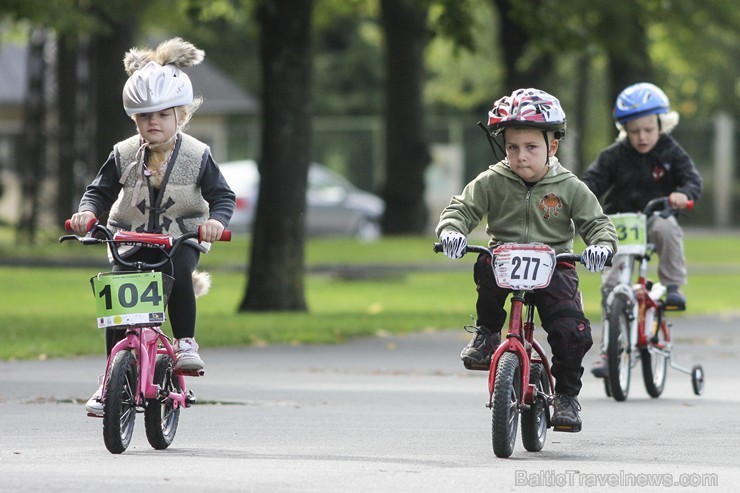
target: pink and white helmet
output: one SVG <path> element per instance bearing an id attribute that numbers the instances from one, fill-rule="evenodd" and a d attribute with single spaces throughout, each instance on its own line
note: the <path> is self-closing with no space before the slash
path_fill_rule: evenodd
<path id="1" fill-rule="evenodd" d="M 488 114 L 488 127 L 493 135 L 498 135 L 507 127 L 530 127 L 539 129 L 543 131 L 554 131 L 556 140 L 564 138 L 566 129 L 566 116 L 558 99 L 544 91 L 532 88 L 515 90 L 510 96 L 505 96 L 496 101 Z"/>
<path id="2" fill-rule="evenodd" d="M 127 81 L 123 90 L 123 105 L 126 112 L 129 116 L 136 114 L 155 112 L 174 107 L 192 103 L 194 98 L 192 84 L 188 76 L 173 64 L 162 65 L 155 61 L 150 61 L 143 67 L 132 74 Z"/>

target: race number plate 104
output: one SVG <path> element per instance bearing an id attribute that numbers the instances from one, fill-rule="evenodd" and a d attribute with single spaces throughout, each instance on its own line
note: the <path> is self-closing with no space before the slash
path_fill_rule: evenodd
<path id="1" fill-rule="evenodd" d="M 511 243 L 499 246 L 493 250 L 494 258 L 494 273 L 497 283 L 500 287 L 516 290 L 530 290 L 544 288 L 549 284 L 556 265 L 555 251 L 547 245 L 539 244 L 517 244 Z"/>
<path id="2" fill-rule="evenodd" d="M 91 283 L 96 299 L 96 311 L 98 328 L 103 328 L 115 326 L 151 325 L 164 323 L 165 318 L 164 311 L 165 299 L 161 272 L 138 272 L 134 273 L 113 273 L 99 274 L 91 278 Z"/>
<path id="3" fill-rule="evenodd" d="M 644 214 L 640 213 L 621 213 L 608 215 L 616 229 L 618 240 L 618 254 L 635 255 L 643 255 L 646 250 L 647 239 L 646 226 L 646 218 Z"/>

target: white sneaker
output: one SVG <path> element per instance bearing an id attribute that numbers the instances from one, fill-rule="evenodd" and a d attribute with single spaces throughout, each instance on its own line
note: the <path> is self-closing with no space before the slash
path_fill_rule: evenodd
<path id="1" fill-rule="evenodd" d="M 85 408 L 88 413 L 97 416 L 104 416 L 104 408 L 102 400 L 103 387 L 103 383 L 104 375 L 99 376 L 99 387 L 86 403 Z"/>
<path id="2" fill-rule="evenodd" d="M 182 370 L 203 370 L 204 364 L 198 353 L 199 347 L 194 338 L 182 338 L 175 340 L 174 348 L 176 359 L 175 369 Z"/>

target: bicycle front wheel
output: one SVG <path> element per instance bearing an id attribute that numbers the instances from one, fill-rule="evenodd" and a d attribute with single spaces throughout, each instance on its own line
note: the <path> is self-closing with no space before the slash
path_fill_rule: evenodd
<path id="1" fill-rule="evenodd" d="M 542 394 L 550 394 L 550 388 L 548 376 L 542 363 L 533 363 L 530 368 L 530 383 L 536 386 L 537 394 L 530 408 L 521 412 L 522 442 L 526 450 L 532 452 L 541 451 L 545 444 L 547 429 L 547 402 Z"/>
<path id="2" fill-rule="evenodd" d="M 173 441 L 178 427 L 180 408 L 174 406 L 171 399 L 159 396 L 153 399 L 148 399 L 145 415 L 145 426 L 147 438 L 152 447 L 159 450 L 166 449 Z M 153 382 L 164 392 L 181 392 L 180 379 L 173 375 L 174 369 L 173 359 L 168 355 L 162 354 L 157 357 Z"/>
<path id="3" fill-rule="evenodd" d="M 656 398 L 662 394 L 664 388 L 667 372 L 667 366 L 670 353 L 670 346 L 665 336 L 666 334 L 659 323 L 656 333 L 651 335 L 648 339 L 647 347 L 641 349 L 640 353 L 642 362 L 643 378 L 646 390 L 651 397 Z"/>
<path id="4" fill-rule="evenodd" d="M 498 363 L 496 370 L 495 384 L 492 405 L 492 444 L 495 455 L 501 458 L 507 458 L 513 453 L 518 427 L 518 423 L 520 411 L 519 405 L 522 396 L 521 379 L 521 370 L 516 354 L 508 352 L 503 354 Z"/>
<path id="5" fill-rule="evenodd" d="M 616 296 L 613 301 L 610 311 L 607 352 L 609 389 L 613 398 L 617 401 L 623 401 L 627 399 L 629 389 L 632 357 L 629 333 L 630 327 L 630 322 L 627 315 L 628 306 L 624 297 Z"/>
<path id="6" fill-rule="evenodd" d="M 119 454 L 125 451 L 130 443 L 134 427 L 136 414 L 136 397 L 138 386 L 138 367 L 136 358 L 131 351 L 121 351 L 114 357 L 109 370 L 104 403 L 103 431 L 105 446 L 111 453 Z"/>

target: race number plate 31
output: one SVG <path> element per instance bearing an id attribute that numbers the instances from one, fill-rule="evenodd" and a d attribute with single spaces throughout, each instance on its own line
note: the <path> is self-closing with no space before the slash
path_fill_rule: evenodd
<path id="1" fill-rule="evenodd" d="M 638 213 L 621 213 L 608 215 L 614 225 L 617 232 L 618 242 L 617 254 L 636 255 L 643 255 L 646 250 L 647 239 L 646 226 L 646 218 L 644 214 Z"/>
<path id="2" fill-rule="evenodd" d="M 91 283 L 96 299 L 97 328 L 126 325 L 138 325 L 161 324 L 165 319 L 164 310 L 165 302 L 161 272 L 137 272 L 135 273 L 121 273 L 99 274 L 91 278 Z"/>
<path id="3" fill-rule="evenodd" d="M 511 243 L 499 246 L 493 250 L 494 258 L 493 270 L 497 283 L 500 287 L 516 290 L 530 290 L 543 288 L 549 285 L 553 273 L 556 265 L 555 251 L 547 245 L 539 244 L 517 244 Z"/>

